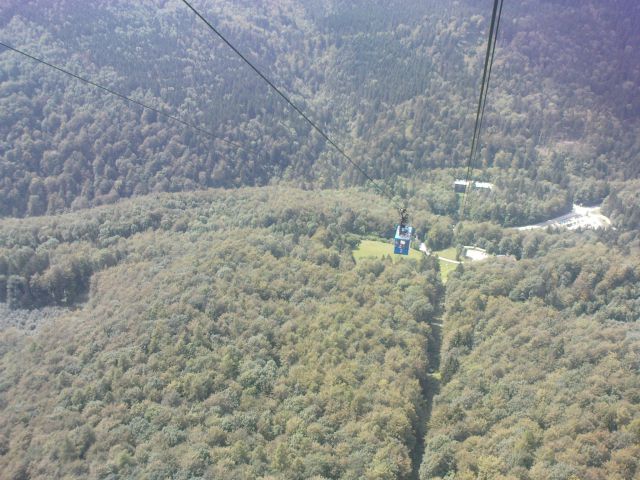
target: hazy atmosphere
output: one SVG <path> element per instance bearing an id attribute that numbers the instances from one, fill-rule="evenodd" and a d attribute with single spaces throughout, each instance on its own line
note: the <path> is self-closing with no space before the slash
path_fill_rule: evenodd
<path id="1" fill-rule="evenodd" d="M 516 480 L 632 480 L 640 477 L 640 4 L 635 0 L 138 0 L 0 0 L 0 479 Z"/>

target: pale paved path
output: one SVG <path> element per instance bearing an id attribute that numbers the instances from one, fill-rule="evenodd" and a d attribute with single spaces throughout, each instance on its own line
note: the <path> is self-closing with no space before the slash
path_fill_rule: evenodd
<path id="1" fill-rule="evenodd" d="M 457 264 L 461 264 L 462 262 L 454 260 L 453 260 L 443 257 L 438 256 L 437 258 L 440 260 L 450 263 Z"/>

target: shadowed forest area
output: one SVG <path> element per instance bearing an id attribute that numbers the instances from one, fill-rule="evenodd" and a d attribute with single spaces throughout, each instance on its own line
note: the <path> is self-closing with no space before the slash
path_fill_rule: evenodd
<path id="1" fill-rule="evenodd" d="M 39 215 L 109 203 L 122 198 L 156 192 L 264 184 L 286 180 L 299 186 L 338 187 L 362 183 L 361 174 L 343 162 L 216 38 L 178 2 L 56 2 L 8 0 L 0 13 L 0 32 L 6 41 L 141 101 L 188 120 L 225 139 L 245 146 L 243 150 L 201 135 L 151 112 L 140 109 L 5 51 L 0 57 L 0 100 L 2 104 L 0 215 L 9 216 Z M 427 189 L 435 213 L 457 215 L 447 188 L 433 191 L 429 170 L 465 166 L 478 87 L 489 7 L 472 2 L 313 2 L 290 0 L 282 2 L 222 2 L 201 6 L 205 14 L 216 24 L 326 130 L 340 141 L 367 170 L 397 191 Z M 637 18 L 640 5 L 630 0 L 552 2 L 534 0 L 506 4 L 478 168 L 485 170 L 477 175 L 500 185 L 489 202 L 480 197 L 471 212 L 473 220 L 491 220 L 506 225 L 533 223 L 568 211 L 572 202 L 594 204 L 609 196 L 611 182 L 638 177 L 640 96 Z M 630 207 L 610 202 L 616 212 Z"/>

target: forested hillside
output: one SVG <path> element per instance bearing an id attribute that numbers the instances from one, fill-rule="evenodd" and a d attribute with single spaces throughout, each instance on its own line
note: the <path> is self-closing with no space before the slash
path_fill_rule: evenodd
<path id="1" fill-rule="evenodd" d="M 629 256 L 613 254 L 602 243 L 590 243 L 579 247 L 561 248 L 557 245 L 539 259 L 488 264 L 451 275 L 447 285 L 446 329 L 441 368 L 443 386 L 432 413 L 421 472 L 421 479 L 454 478 L 467 479 L 635 479 L 640 473 L 640 327 L 640 266 L 636 250 Z"/>
<path id="2" fill-rule="evenodd" d="M 44 253 L 60 240 L 79 261 L 92 256 L 88 243 L 104 254 L 115 248 L 114 260 L 91 278 L 88 302 L 38 326 L 29 336 L 20 327 L 0 331 L 0 470 L 3 478 L 339 478 L 407 478 L 420 453 L 425 407 L 422 391 L 428 368 L 429 323 L 437 316 L 443 293 L 435 263 L 426 258 L 419 262 L 364 261 L 355 268 L 351 254 L 353 232 L 373 230 L 384 221 L 384 211 L 354 216 L 352 208 L 363 209 L 373 198 L 352 193 L 319 195 L 280 189 L 260 190 L 161 198 L 93 211 L 91 218 L 34 219 L 18 227 L 11 222 L 0 225 L 4 242 L 30 243 Z M 98 242 L 89 240 L 93 228 L 101 232 Z M 349 197 L 351 207 L 340 206 Z M 161 217 L 158 226 L 148 220 Z"/>
<path id="3" fill-rule="evenodd" d="M 68 479 L 459 480 L 632 480 L 640 477 L 640 3 L 633 0 L 525 0 L 505 3 L 478 159 L 471 177 L 492 187 L 471 189 L 464 218 L 452 182 L 465 176 L 491 7 L 490 0 L 277 0 L 193 0 L 197 7 L 385 188 L 394 201 L 385 198 L 291 111 L 178 0 L 59 0 L 1 0 L 0 40 L 211 132 L 216 140 L 0 48 L 0 480 Z M 614 227 L 596 231 L 567 231 L 562 228 L 514 229 L 568 213 L 575 204 L 600 205 Z M 415 235 L 414 258 L 391 258 L 398 204 L 407 205 Z M 465 245 L 484 249 L 488 258 L 476 262 L 464 257 Z"/>
<path id="4" fill-rule="evenodd" d="M 6 0 L 0 12 L 0 38 L 11 44 L 190 121 L 246 148 L 241 150 L 203 136 L 152 113 L 140 110 L 9 52 L 0 52 L 0 216 L 36 215 L 113 202 L 124 197 L 156 192 L 261 184 L 287 179 L 299 184 L 336 187 L 362 181 L 357 172 L 344 163 L 293 114 L 178 1 L 108 2 Z M 413 180 L 429 169 L 464 165 L 468 151 L 490 6 L 488 1 L 322 2 L 288 0 L 280 2 L 200 2 L 195 4 L 271 77 L 378 178 L 400 187 L 398 176 Z M 637 20 L 640 6 L 633 0 L 555 2 L 532 0 L 506 4 L 478 166 L 507 170 L 506 197 L 554 203 L 544 215 L 567 211 L 572 200 L 595 204 L 608 195 L 607 181 L 638 176 L 640 94 Z M 475 219 L 491 219 L 507 225 L 540 219 L 543 213 L 477 211 Z M 569 197 L 556 199 L 550 192 L 557 188 Z"/>
<path id="5" fill-rule="evenodd" d="M 495 253 L 510 251 L 515 256 L 457 268 L 443 288 L 434 258 L 419 261 L 363 260 L 355 266 L 351 252 L 362 237 L 393 235 L 387 218 L 394 213 L 375 196 L 351 190 L 318 192 L 267 187 L 188 194 L 161 194 L 56 217 L 0 221 L 0 268 L 13 270 L 2 278 L 11 312 L 0 309 L 0 470 L 9 478 L 280 478 L 403 479 L 466 478 L 573 479 L 635 479 L 640 442 L 638 327 L 640 287 L 638 241 L 633 232 L 574 233 L 512 232 L 490 224 L 461 224 L 451 234 L 441 218 L 426 216 L 416 222 L 433 248 L 437 242 L 481 245 Z M 444 322 L 442 357 L 437 361 L 437 339 L 432 322 Z M 428 421 L 429 400 L 437 391 L 436 377 L 442 381 Z"/>

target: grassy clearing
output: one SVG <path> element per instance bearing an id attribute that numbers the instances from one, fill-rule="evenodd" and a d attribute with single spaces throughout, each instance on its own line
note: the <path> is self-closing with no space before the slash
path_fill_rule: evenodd
<path id="1" fill-rule="evenodd" d="M 450 273 L 452 272 L 457 268 L 457 264 L 455 264 L 441 260 L 439 260 L 440 270 L 441 275 L 443 283 L 447 283 L 446 282 Z"/>
<path id="2" fill-rule="evenodd" d="M 389 242 L 366 240 L 362 240 L 357 248 L 353 252 L 354 259 L 358 262 L 365 258 L 381 258 L 389 255 L 396 260 L 405 257 L 393 254 L 393 244 Z M 410 249 L 409 258 L 413 258 L 419 260 L 423 254 L 417 250 Z"/>
<path id="3" fill-rule="evenodd" d="M 395 260 L 403 259 L 403 256 L 393 254 L 393 246 L 391 242 L 376 241 L 368 240 L 362 240 L 357 248 L 352 252 L 356 263 L 366 258 L 381 258 L 389 255 Z M 446 282 L 449 274 L 455 270 L 457 265 L 446 261 L 440 260 L 440 270 L 443 282 Z M 455 247 L 436 253 L 440 256 L 455 260 Z M 410 251 L 409 258 L 413 258 L 419 260 L 423 254 L 421 252 L 411 249 Z"/>
<path id="4" fill-rule="evenodd" d="M 435 252 L 434 253 L 440 257 L 446 258 L 452 260 L 456 261 L 456 248 L 454 247 L 450 247 L 450 248 L 443 250 Z"/>
<path id="5" fill-rule="evenodd" d="M 458 264 L 456 264 L 442 260 L 439 260 L 441 274 L 443 283 L 447 281 L 449 274 L 455 270 Z M 439 257 L 451 260 L 456 260 L 456 247 L 451 247 L 442 251 L 433 252 Z"/>

